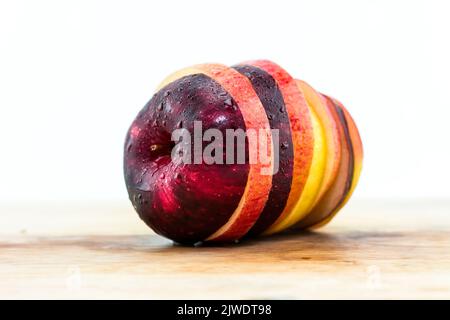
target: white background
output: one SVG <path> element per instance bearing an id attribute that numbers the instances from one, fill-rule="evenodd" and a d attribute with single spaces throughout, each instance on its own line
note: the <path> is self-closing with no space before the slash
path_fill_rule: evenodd
<path id="1" fill-rule="evenodd" d="M 155 87 L 169 73 L 192 64 L 206 62 L 237 63 L 244 60 L 262 58 L 271 59 L 285 67 L 293 75 L 309 82 L 320 91 L 336 96 L 348 107 L 359 126 L 365 148 L 365 159 L 361 182 L 354 196 L 361 198 L 450 197 L 450 153 L 447 139 L 450 135 L 450 1 L 231 1 L 77 1 L 0 1 L 0 202 L 104 200 L 126 201 L 127 197 L 122 176 L 122 148 L 126 130 L 136 114 L 152 95 Z"/>

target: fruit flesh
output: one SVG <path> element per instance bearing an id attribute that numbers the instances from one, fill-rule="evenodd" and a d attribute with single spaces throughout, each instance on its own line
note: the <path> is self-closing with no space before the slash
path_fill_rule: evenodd
<path id="1" fill-rule="evenodd" d="M 348 127 L 349 134 L 352 142 L 352 148 L 354 156 L 354 170 L 350 189 L 340 204 L 327 218 L 316 224 L 311 227 L 311 228 L 315 229 L 323 226 L 330 222 L 334 217 L 342 208 L 348 201 L 352 195 L 358 183 L 362 168 L 363 152 L 362 142 L 356 124 L 350 114 L 344 106 L 337 99 L 331 98 L 336 105 L 340 107 L 345 117 Z"/>
<path id="2" fill-rule="evenodd" d="M 325 141 L 324 131 L 320 122 L 314 110 L 311 107 L 311 112 L 314 135 L 314 147 L 313 158 L 308 178 L 301 196 L 290 213 L 282 220 L 272 225 L 265 233 L 270 234 L 282 231 L 290 227 L 299 221 L 310 212 L 319 194 L 324 175 L 326 162 L 327 151 Z"/>
<path id="3" fill-rule="evenodd" d="M 210 77 L 219 83 L 233 98 L 240 110 L 245 123 L 246 129 L 252 129 L 256 131 L 262 130 L 269 145 L 272 146 L 272 140 L 269 123 L 263 107 L 249 80 L 234 69 L 218 64 L 202 64 L 181 70 L 171 75 L 163 81 L 160 87 L 188 74 L 193 74 L 202 73 Z M 258 161 L 249 165 L 249 171 L 246 185 L 240 201 L 236 209 L 226 223 L 212 234 L 205 239 L 208 241 L 214 241 L 221 242 L 237 240 L 244 236 L 257 220 L 265 205 L 272 185 L 272 175 L 262 174 L 267 167 L 272 171 L 273 165 L 273 149 L 267 152 L 271 163 L 268 166 Z M 257 148 L 250 148 L 249 153 L 253 152 L 257 154 L 260 150 Z"/>
<path id="4" fill-rule="evenodd" d="M 257 67 L 265 71 L 275 79 L 283 97 L 290 122 L 294 153 L 293 176 L 291 190 L 285 207 L 282 213 L 276 220 L 281 221 L 291 213 L 302 194 L 307 180 L 313 157 L 314 137 L 310 112 L 305 100 L 295 81 L 286 71 L 276 64 L 270 61 L 264 60 L 256 60 L 243 63 Z"/>
<path id="5" fill-rule="evenodd" d="M 181 243 L 193 243 L 204 239 L 225 224 L 232 215 L 238 204 L 244 191 L 249 170 L 248 164 L 223 165 L 217 164 L 201 166 L 193 164 L 178 164 L 171 161 L 172 143 L 170 133 L 177 128 L 184 127 L 192 133 L 194 121 L 202 117 L 204 130 L 213 127 L 222 131 L 230 127 L 245 129 L 245 122 L 238 108 L 225 108 L 225 102 L 229 99 L 235 104 L 230 95 L 214 80 L 202 74 L 198 74 L 182 78 L 166 86 L 151 99 L 133 122 L 127 135 L 125 146 L 125 159 L 124 164 L 125 178 L 130 198 L 142 220 L 158 233 Z"/>
<path id="6" fill-rule="evenodd" d="M 339 124 L 335 119 L 327 106 L 323 96 L 315 90 L 310 85 L 305 82 L 300 80 L 296 80 L 297 85 L 304 94 L 308 104 L 317 115 L 324 131 L 326 144 L 326 163 L 324 171 L 324 175 L 319 192 L 313 205 L 314 207 L 319 200 L 323 197 L 324 193 L 328 190 L 335 179 L 338 171 L 341 157 L 341 133 L 339 128 Z"/>
<path id="7" fill-rule="evenodd" d="M 296 224 L 293 228 L 312 228 L 317 225 L 319 225 L 331 217 L 345 199 L 351 188 L 354 171 L 354 156 L 352 143 L 346 119 L 342 109 L 329 98 L 325 96 L 328 107 L 336 120 L 340 124 L 341 138 L 341 158 L 338 173 L 333 183 L 316 205 L 307 216 Z"/>
<path id="8" fill-rule="evenodd" d="M 232 68 L 216 64 L 203 64 L 181 70 L 165 79 L 154 96 L 139 114 L 128 131 L 125 147 L 125 177 L 130 199 L 142 219 L 159 234 L 183 243 L 194 243 L 200 241 L 230 242 L 241 238 L 245 235 L 269 234 L 281 231 L 292 226 L 296 229 L 317 228 L 329 222 L 348 200 L 356 186 L 361 170 L 363 153 L 361 141 L 355 123 L 343 105 L 337 100 L 319 93 L 303 81 L 295 80 L 282 68 L 267 59 L 243 63 Z M 170 154 L 174 146 L 169 134 L 177 128 L 183 127 L 192 133 L 195 120 L 202 121 L 203 131 L 210 128 L 219 129 L 224 137 L 226 129 L 263 130 L 270 145 L 269 155 L 270 163 L 248 163 L 249 154 L 258 154 L 258 149 L 252 148 L 245 142 L 246 160 L 244 164 L 231 165 L 225 164 L 182 164 L 171 161 Z M 275 157 L 270 129 L 280 129 L 279 158 Z M 280 170 L 273 176 L 261 173 L 266 169 L 272 169 L 276 160 Z M 203 151 L 207 143 L 202 141 Z"/>
<path id="9" fill-rule="evenodd" d="M 271 75 L 259 68 L 249 65 L 238 65 L 233 68 L 249 79 L 265 110 L 271 129 L 276 129 L 279 133 L 279 154 L 278 159 L 273 159 L 279 163 L 278 172 L 272 177 L 272 185 L 267 202 L 260 216 L 255 224 L 249 232 L 249 235 L 259 234 L 267 229 L 280 215 L 285 207 L 291 187 L 293 168 L 293 151 L 292 138 L 289 119 L 286 110 L 282 94 L 277 84 Z"/>

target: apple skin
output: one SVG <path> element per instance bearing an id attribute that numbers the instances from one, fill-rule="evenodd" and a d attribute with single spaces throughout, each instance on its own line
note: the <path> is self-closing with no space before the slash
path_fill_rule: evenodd
<path id="1" fill-rule="evenodd" d="M 345 118 L 347 124 L 348 130 L 352 144 L 353 158 L 354 162 L 353 170 L 353 174 L 351 178 L 351 184 L 350 189 L 344 197 L 340 204 L 338 206 L 328 217 L 312 226 L 311 229 L 316 229 L 324 226 L 330 222 L 334 217 L 343 207 L 347 203 L 351 197 L 358 183 L 362 168 L 363 156 L 363 147 L 359 132 L 355 122 L 352 117 L 348 111 L 341 102 L 334 98 L 328 96 L 341 111 Z"/>
<path id="2" fill-rule="evenodd" d="M 285 208 L 274 223 L 278 223 L 288 217 L 300 199 L 308 178 L 309 172 L 313 158 L 314 146 L 314 134 L 312 124 L 312 120 L 309 108 L 303 95 L 292 76 L 280 66 L 273 62 L 268 60 L 254 60 L 241 63 L 243 64 L 255 66 L 265 71 L 273 77 L 277 83 L 282 94 L 290 122 L 294 153 L 293 176 L 291 188 Z M 270 227 L 262 234 L 270 234 L 276 231 Z"/>
<path id="3" fill-rule="evenodd" d="M 304 82 L 294 79 L 281 67 L 269 60 L 257 60 L 242 63 L 231 68 L 220 64 L 202 64 L 180 70 L 164 80 L 153 97 L 139 113 L 128 130 L 124 150 L 124 174 L 130 200 L 142 220 L 157 233 L 179 243 L 192 244 L 199 242 L 233 242 L 245 236 L 266 235 L 282 231 L 294 224 L 292 230 L 316 228 L 328 223 L 349 199 L 356 186 L 361 171 L 363 154 L 362 145 L 357 127 L 349 113 L 338 100 L 319 93 Z M 176 129 L 184 128 L 193 135 L 194 121 L 202 121 L 203 131 L 212 128 L 220 130 L 225 137 L 225 129 L 264 130 L 268 144 L 272 145 L 271 129 L 280 129 L 279 170 L 274 176 L 261 173 L 267 164 L 249 162 L 249 153 L 257 154 L 259 146 L 251 148 L 246 140 L 246 164 L 191 164 L 172 162 L 171 153 L 175 143 L 171 141 L 171 133 Z M 270 168 L 274 166 L 274 150 L 269 150 Z M 209 143 L 203 141 L 203 148 Z"/>
<path id="4" fill-rule="evenodd" d="M 237 71 L 224 65 L 216 64 L 200 64 L 177 71 L 163 80 L 158 89 L 185 76 L 195 74 L 204 74 L 217 82 L 233 99 L 236 104 L 235 106 L 241 113 L 247 130 L 251 129 L 265 136 L 268 146 L 272 146 L 272 139 L 269 122 L 262 105 L 249 80 Z M 229 218 L 228 221 L 212 234 L 207 237 L 204 241 L 215 242 L 230 242 L 238 240 L 244 236 L 257 220 L 267 201 L 272 182 L 272 176 L 265 173 L 273 168 L 273 151 L 270 147 L 269 150 L 261 151 L 267 154 L 270 163 L 261 163 L 259 160 L 255 163 L 249 164 L 247 182 L 239 202 L 233 213 Z M 256 144 L 255 148 L 248 148 L 248 154 L 258 155 L 260 146 Z M 209 214 L 214 215 L 214 210 Z M 220 184 L 215 188 L 221 188 Z M 201 115 L 198 120 L 202 119 Z"/>
<path id="5" fill-rule="evenodd" d="M 318 92 L 307 83 L 301 80 L 296 80 L 297 84 L 302 91 L 309 104 L 317 115 L 321 123 L 324 130 L 325 136 L 327 153 L 326 160 L 326 164 L 324 172 L 324 177 L 317 197 L 312 207 L 314 207 L 324 194 L 330 187 L 336 177 L 340 163 L 341 155 L 341 129 L 340 122 L 338 122 L 327 105 L 327 102 L 323 95 Z"/>
<path id="6" fill-rule="evenodd" d="M 279 232 L 287 229 L 294 225 L 308 214 L 314 206 L 320 194 L 321 187 L 324 179 L 324 175 L 326 171 L 327 150 L 325 134 L 325 131 L 319 118 L 313 107 L 308 103 L 312 119 L 314 136 L 314 146 L 313 157 L 309 172 L 308 178 L 306 182 L 302 193 L 300 197 L 290 213 L 281 220 L 278 221 L 269 228 L 266 233 L 269 234 Z"/>
<path id="7" fill-rule="evenodd" d="M 171 152 L 173 145 L 170 132 L 181 126 L 187 129 L 193 136 L 193 121 L 202 119 L 203 130 L 213 127 L 225 133 L 226 128 L 240 128 L 245 130 L 245 123 L 241 113 L 232 97 L 214 80 L 204 74 L 196 74 L 179 79 L 163 88 L 145 105 L 131 125 L 126 138 L 124 164 L 125 179 L 130 199 L 142 220 L 156 232 L 179 243 L 194 243 L 205 239 L 221 227 L 229 220 L 239 203 L 247 183 L 249 164 L 223 165 L 219 164 L 205 165 L 186 164 L 178 165 L 171 161 Z M 156 151 L 151 151 L 154 145 L 159 146 Z M 230 100 L 233 107 L 227 106 Z"/>
<path id="8" fill-rule="evenodd" d="M 272 178 L 272 185 L 267 202 L 262 212 L 257 221 L 249 232 L 249 236 L 262 233 L 277 219 L 284 210 L 291 188 L 293 172 L 293 147 L 291 129 L 289 119 L 284 102 L 282 94 L 276 82 L 272 76 L 263 70 L 254 66 L 243 64 L 232 67 L 249 79 L 264 108 L 268 118 L 271 129 L 277 129 L 279 133 L 279 170 Z"/>
<path id="9" fill-rule="evenodd" d="M 307 216 L 296 224 L 293 228 L 299 229 L 314 228 L 331 219 L 344 201 L 349 193 L 351 189 L 354 172 L 354 156 L 353 145 L 346 117 L 341 107 L 330 98 L 324 95 L 324 98 L 328 107 L 336 121 L 336 122 L 340 124 L 341 148 L 341 156 L 340 163 L 336 177 L 330 187 L 316 205 Z"/>

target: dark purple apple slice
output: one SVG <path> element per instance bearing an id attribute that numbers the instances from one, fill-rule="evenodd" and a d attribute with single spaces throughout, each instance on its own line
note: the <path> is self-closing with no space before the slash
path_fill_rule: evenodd
<path id="1" fill-rule="evenodd" d="M 278 148 L 279 152 L 275 152 L 274 162 L 278 164 L 278 170 L 272 178 L 272 185 L 267 202 L 259 218 L 248 234 L 253 235 L 260 234 L 273 224 L 283 211 L 285 207 L 291 188 L 293 169 L 293 148 L 290 124 L 282 94 L 275 80 L 270 74 L 263 70 L 254 66 L 244 64 L 233 66 L 233 68 L 247 77 L 250 81 L 263 106 L 269 121 L 270 128 L 278 130 L 279 136 L 279 143 Z"/>

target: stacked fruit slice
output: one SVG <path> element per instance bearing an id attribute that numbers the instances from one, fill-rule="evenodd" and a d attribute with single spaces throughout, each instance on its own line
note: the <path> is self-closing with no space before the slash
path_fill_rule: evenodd
<path id="1" fill-rule="evenodd" d="M 239 240 L 245 236 L 276 233 L 290 228 L 301 229 L 318 227 L 327 223 L 348 200 L 357 183 L 362 165 L 362 144 L 354 121 L 340 102 L 315 90 L 305 82 L 292 78 L 284 69 L 269 60 L 247 61 L 232 67 L 216 64 L 198 65 L 178 71 L 164 80 L 153 97 L 140 112 L 130 127 L 126 138 L 124 163 L 125 179 L 130 199 L 142 220 L 158 233 L 180 243 L 194 243 L 202 241 L 226 242 Z M 261 146 L 245 142 L 246 162 L 206 163 L 202 161 L 192 163 L 173 161 L 175 145 L 171 134 L 177 129 L 184 129 L 194 137 L 196 124 L 199 120 L 203 131 L 214 129 L 226 136 L 228 129 L 256 130 L 262 134 L 271 147 L 267 151 L 269 163 L 248 161 L 251 155 L 260 152 Z M 274 169 L 272 174 L 267 174 L 263 169 L 267 167 Z M 203 147 L 208 139 L 200 138 L 200 142 Z M 223 146 L 223 153 L 231 152 Z"/>

